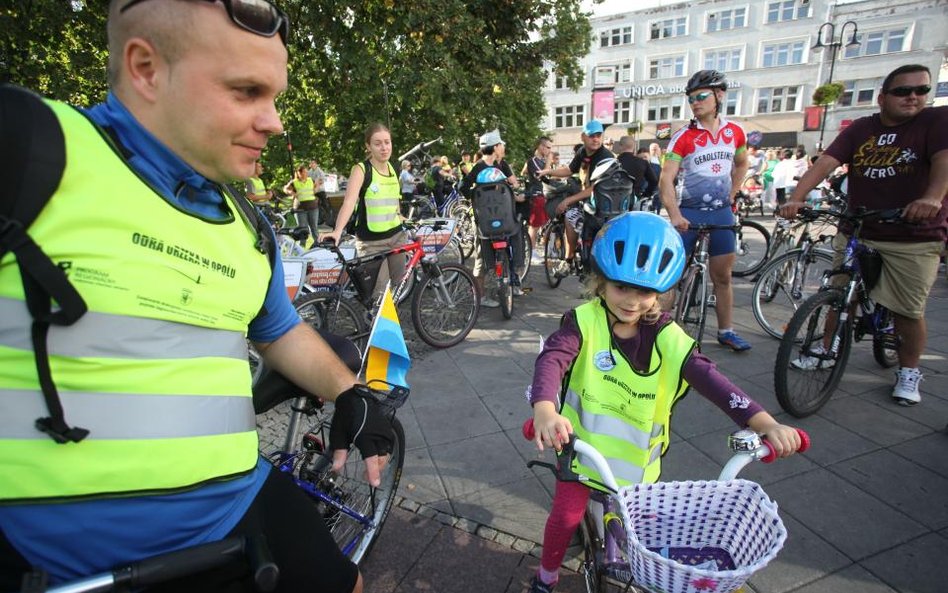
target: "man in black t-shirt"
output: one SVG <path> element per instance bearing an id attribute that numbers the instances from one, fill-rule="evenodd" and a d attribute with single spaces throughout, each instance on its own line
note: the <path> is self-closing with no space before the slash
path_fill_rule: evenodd
<path id="1" fill-rule="evenodd" d="M 593 186 L 588 181 L 592 172 L 601 161 L 608 158 L 614 158 L 614 154 L 602 146 L 603 125 L 595 120 L 591 120 L 585 125 L 581 135 L 582 145 L 568 166 L 560 166 L 554 169 L 546 168 L 537 172 L 539 176 L 563 177 L 578 174 L 583 187 L 580 192 L 564 199 L 556 208 L 556 214 L 566 214 L 566 218 L 569 224 L 566 225 L 567 243 L 564 255 L 564 262 L 572 261 L 578 239 L 577 226 L 582 217 L 582 211 L 578 208 L 570 208 L 593 195 Z"/>

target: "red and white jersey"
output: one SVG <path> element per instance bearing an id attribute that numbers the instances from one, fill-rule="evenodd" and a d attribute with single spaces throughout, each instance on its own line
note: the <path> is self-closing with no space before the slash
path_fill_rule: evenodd
<path id="1" fill-rule="evenodd" d="M 680 161 L 679 188 L 682 208 L 706 210 L 715 210 L 729 206 L 732 193 L 731 176 L 735 156 L 738 152 L 746 150 L 746 137 L 743 129 L 738 124 L 719 118 L 720 126 L 715 136 L 696 121 L 680 129 L 672 136 L 667 151 L 666 157 Z"/>

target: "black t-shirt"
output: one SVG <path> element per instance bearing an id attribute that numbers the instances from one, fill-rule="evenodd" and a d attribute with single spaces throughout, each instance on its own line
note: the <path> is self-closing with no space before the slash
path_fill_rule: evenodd
<path id="1" fill-rule="evenodd" d="M 658 181 L 652 168 L 651 163 L 629 152 L 625 152 L 618 155 L 617 159 L 624 170 L 634 177 L 635 181 L 636 195 L 650 196 L 657 187 Z"/>
<path id="2" fill-rule="evenodd" d="M 490 165 L 483 160 L 479 160 L 474 165 L 470 172 L 463 179 L 459 190 L 462 194 L 469 198 L 471 197 L 471 191 L 476 182 L 478 174 L 485 169 L 492 167 L 499 168 L 506 178 L 512 177 L 513 173 L 508 163 L 504 159 L 494 165 Z"/>
<path id="3" fill-rule="evenodd" d="M 543 181 L 545 177 L 541 178 L 536 173 L 546 167 L 545 160 L 533 155 L 527 162 L 527 173 L 525 187 L 525 195 L 529 197 L 533 196 L 542 195 L 543 191 Z"/>
<path id="4" fill-rule="evenodd" d="M 576 154 L 569 165 L 570 171 L 574 174 L 579 174 L 581 180 L 585 188 L 589 175 L 602 160 L 616 157 L 613 153 L 602 146 L 591 155 L 587 155 L 585 147 L 581 148 Z"/>

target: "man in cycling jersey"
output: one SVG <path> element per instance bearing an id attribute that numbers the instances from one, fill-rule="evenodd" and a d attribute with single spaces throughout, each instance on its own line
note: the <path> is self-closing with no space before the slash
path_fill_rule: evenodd
<path id="1" fill-rule="evenodd" d="M 18 589 L 21 575 L 33 566 L 47 571 L 54 581 L 73 579 L 147 557 L 236 535 L 264 535 L 280 569 L 280 591 L 363 591 L 358 569 L 338 550 L 318 510 L 292 480 L 258 455 L 245 338 L 251 339 L 267 364 L 310 392 L 336 403 L 333 433 L 334 465 L 341 467 L 353 435 L 366 461 L 368 480 L 376 484 L 392 440 L 378 411 L 355 390 L 356 378 L 311 327 L 301 322 L 286 295 L 278 252 L 272 264 L 237 202 L 245 199 L 222 184 L 251 177 L 268 137 L 283 132 L 274 99 L 287 88 L 287 15 L 265 0 L 186 2 L 163 0 L 112 0 L 108 19 L 110 92 L 105 102 L 83 113 L 57 102 L 47 103 L 70 148 L 61 183 L 29 231 L 47 257 L 70 270 L 68 280 L 89 308 L 71 327 L 52 327 L 40 348 L 30 341 L 33 306 L 28 313 L 16 257 L 4 255 L 0 268 L 0 394 L 3 398 L 0 440 L 0 590 Z M 225 576 L 216 572 L 205 581 L 191 576 L 168 586 L 173 591 L 216 591 Z M 41 361 L 52 359 L 52 386 L 42 383 Z M 135 220 L 116 214 L 115 198 L 138 215 Z M 3 170 L 8 181 L 18 172 Z"/>
<path id="2" fill-rule="evenodd" d="M 697 233 L 687 232 L 690 223 L 733 225 L 734 217 L 731 209 L 735 193 L 740 190 L 748 165 L 744 131 L 740 126 L 721 117 L 720 110 L 726 94 L 727 84 L 725 75 L 713 70 L 701 70 L 693 75 L 686 85 L 685 92 L 694 115 L 690 123 L 676 132 L 670 140 L 659 182 L 660 197 L 673 225 L 684 234 L 686 249 L 694 249 Z M 709 272 L 714 286 L 719 343 L 739 352 L 749 350 L 752 346 L 732 329 L 733 296 L 731 282 L 731 271 L 735 258 L 735 233 L 729 230 L 717 230 L 711 232 Z M 674 180 L 681 172 L 680 205 Z"/>
<path id="3" fill-rule="evenodd" d="M 550 167 L 538 171 L 538 176 L 565 177 L 578 174 L 584 188 L 579 192 L 566 198 L 556 208 L 556 214 L 564 214 L 568 224 L 566 226 L 567 243 L 564 253 L 563 263 L 567 265 L 573 258 L 579 236 L 577 230 L 583 219 L 583 212 L 579 206 L 580 202 L 589 198 L 593 192 L 593 186 L 589 179 L 598 164 L 604 159 L 614 158 L 614 154 L 602 145 L 603 126 L 598 120 L 591 120 L 585 125 L 581 136 L 582 144 L 575 154 L 568 166 Z M 556 270 L 561 274 L 566 270 Z"/>

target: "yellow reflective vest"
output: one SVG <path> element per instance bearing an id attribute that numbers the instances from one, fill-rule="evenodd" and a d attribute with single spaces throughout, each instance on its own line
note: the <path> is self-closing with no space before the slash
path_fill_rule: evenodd
<path id="1" fill-rule="evenodd" d="M 246 346 L 246 328 L 262 307 L 271 271 L 267 256 L 255 248 L 256 234 L 230 196 L 224 198 L 232 215 L 225 221 L 207 220 L 179 209 L 141 180 L 93 123 L 72 107 L 49 101 L 63 129 L 68 157 L 60 186 L 28 231 L 37 244 L 63 270 L 90 310 L 72 326 L 51 326 L 47 338 L 51 374 L 69 422 L 91 431 L 80 443 L 58 444 L 34 427 L 35 419 L 49 415 L 38 381 L 30 330 L 32 319 L 27 309 L 15 256 L 10 252 L 0 259 L 0 502 L 25 502 L 47 499 L 161 492 L 191 487 L 251 471 L 257 462 L 257 441 Z"/>
<path id="2" fill-rule="evenodd" d="M 313 180 L 307 177 L 306 179 L 302 180 L 294 179 L 292 182 L 294 188 L 296 192 L 296 197 L 300 203 L 307 202 L 315 200 L 315 186 Z"/>
<path id="3" fill-rule="evenodd" d="M 681 376 L 682 368 L 697 344 L 676 323 L 669 323 L 660 330 L 652 349 L 650 365 L 646 372 L 638 372 L 614 343 L 605 306 L 599 299 L 575 308 L 575 314 L 582 341 L 580 351 L 564 379 L 560 412 L 571 422 L 577 437 L 592 444 L 607 460 L 620 486 L 636 483 L 656 482 L 660 474 L 660 461 L 670 438 L 669 422 L 673 404 L 687 392 L 688 385 Z M 576 472 L 601 482 L 601 477 L 593 468 L 575 461 L 573 468 Z"/>
<path id="4" fill-rule="evenodd" d="M 267 197 L 267 191 L 264 183 L 260 178 L 254 177 L 248 178 L 249 185 L 248 189 L 253 197 L 253 201 L 260 202 L 265 201 Z"/>
<path id="5" fill-rule="evenodd" d="M 393 235 L 401 229 L 400 207 L 399 203 L 401 196 L 400 183 L 397 174 L 390 163 L 386 163 L 388 170 L 388 175 L 382 175 L 375 171 L 370 160 L 357 164 L 363 171 L 363 175 L 369 175 L 369 182 L 361 196 L 357 216 L 356 235 L 362 240 L 373 240 L 387 238 Z"/>

